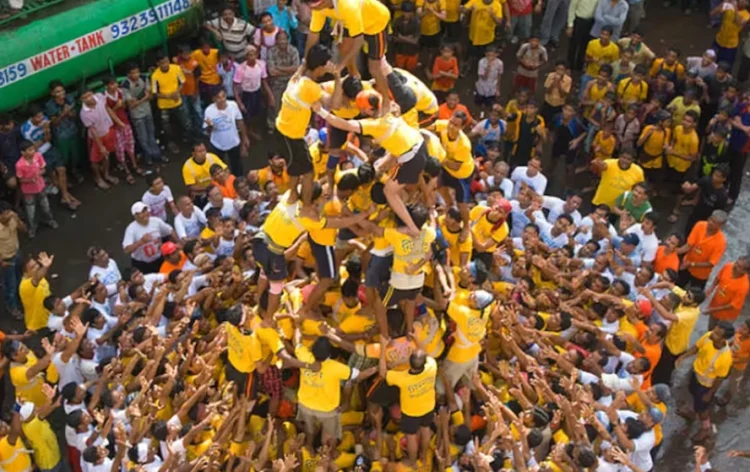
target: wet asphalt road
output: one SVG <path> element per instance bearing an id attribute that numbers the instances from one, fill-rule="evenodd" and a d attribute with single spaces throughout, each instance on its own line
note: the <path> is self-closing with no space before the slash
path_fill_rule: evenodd
<path id="1" fill-rule="evenodd" d="M 40 229 L 35 240 L 22 242 L 23 252 L 28 255 L 44 250 L 56 257 L 49 277 L 53 292 L 65 296 L 85 279 L 90 265 L 84 253 L 89 246 L 96 245 L 106 248 L 122 268 L 129 264 L 121 248 L 121 240 L 126 226 L 131 220 L 129 209 L 131 204 L 139 200 L 146 189 L 146 184 L 142 179 L 132 186 L 123 182 L 108 191 L 94 189 L 90 178 L 82 185 L 73 189 L 73 193 L 84 203 L 75 215 L 53 203 L 53 210 L 61 227 L 57 230 Z M 714 31 L 705 28 L 706 18 L 702 13 L 688 17 L 683 16 L 674 9 L 666 10 L 659 5 L 652 5 L 642 26 L 645 32 L 645 41 L 658 55 L 669 45 L 677 45 L 685 56 L 699 55 L 712 43 Z M 750 423 L 750 413 L 746 382 L 741 392 L 727 408 L 715 412 L 714 420 L 719 432 L 711 445 L 710 458 L 715 470 L 728 471 L 750 470 L 750 460 L 726 458 L 726 451 L 733 449 L 750 449 L 750 434 L 746 425 Z M 654 470 L 661 472 L 683 472 L 692 469 L 692 444 L 689 439 L 697 428 L 673 413 L 677 406 L 672 404 L 664 428 L 665 438 Z M 724 260 L 731 260 L 750 251 L 750 181 L 746 178 L 745 185 L 725 230 L 728 237 L 728 245 Z M 189 156 L 188 152 L 168 156 L 173 161 L 159 170 L 176 196 L 183 194 L 185 190 L 181 177 L 181 164 Z M 258 168 L 265 165 L 267 152 L 275 146 L 265 135 L 252 145 L 250 156 L 245 162 L 246 168 Z M 508 45 L 502 54 L 505 65 L 504 90 L 510 89 L 516 47 Z M 686 365 L 674 378 L 673 394 L 676 401 L 685 401 L 687 390 Z M 23 331 L 23 324 L 11 319 L 6 312 L 0 312 L 0 327 L 4 332 Z M 462 101 L 468 105 L 471 101 L 472 80 L 461 80 Z M 550 176 L 550 189 L 553 194 L 561 193 L 563 185 L 558 176 Z M 666 226 L 666 210 L 672 202 L 664 199 L 653 202 L 665 217 L 664 222 Z M 684 228 L 686 214 L 683 219 L 672 227 L 662 227 L 659 232 L 663 234 Z M 706 319 L 702 317 L 692 338 L 697 339 L 706 329 Z M 550 64 L 558 57 L 565 58 L 565 44 L 559 50 L 550 54 Z M 749 310 L 746 306 L 741 319 L 747 318 Z M 580 187 L 586 187 L 585 177 L 581 177 Z M 535 19 L 535 26 L 540 23 L 541 19 Z M 504 94 L 503 103 L 509 99 Z"/>

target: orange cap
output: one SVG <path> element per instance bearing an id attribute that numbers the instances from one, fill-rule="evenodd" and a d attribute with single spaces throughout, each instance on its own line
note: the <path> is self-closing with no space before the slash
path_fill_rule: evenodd
<path id="1" fill-rule="evenodd" d="M 374 90 L 364 90 L 359 92 L 357 96 L 355 101 L 358 108 L 362 111 L 366 111 L 371 112 L 374 110 L 379 110 L 382 102 L 382 98 L 381 94 Z"/>

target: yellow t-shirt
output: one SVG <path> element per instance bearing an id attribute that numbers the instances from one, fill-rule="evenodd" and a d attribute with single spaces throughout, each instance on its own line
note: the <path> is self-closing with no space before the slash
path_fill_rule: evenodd
<path id="1" fill-rule="evenodd" d="M 431 116 L 438 112 L 439 105 L 433 91 L 423 82 L 407 71 L 403 69 L 393 68 L 400 74 L 407 79 L 406 84 L 415 94 L 417 101 L 414 107 L 410 110 L 402 115 L 402 119 L 410 126 L 416 129 L 419 129 L 419 112 Z"/>
<path id="2" fill-rule="evenodd" d="M 16 440 L 16 445 L 11 445 L 8 441 L 8 436 L 0 438 L 0 463 L 4 472 L 28 472 L 32 470 L 32 464 L 31 455 L 24 451 L 27 449 L 19 436 Z"/>
<path id="3" fill-rule="evenodd" d="M 488 318 L 490 310 L 486 309 L 482 312 L 472 309 L 468 306 L 455 303 L 450 303 L 447 312 L 448 316 L 456 323 L 455 340 L 447 355 L 447 359 L 456 363 L 465 363 L 477 357 L 482 348 L 481 341 L 485 338 Z"/>
<path id="4" fill-rule="evenodd" d="M 435 361 L 432 357 L 427 357 L 423 371 L 418 374 L 412 374 L 407 370 L 398 371 L 390 370 L 386 373 L 386 381 L 389 385 L 393 385 L 399 387 L 400 393 L 400 406 L 402 413 L 411 417 L 421 417 L 434 410 L 436 401 L 435 386 L 437 369 L 437 365 Z"/>
<path id="5" fill-rule="evenodd" d="M 43 305 L 43 301 L 51 293 L 47 279 L 43 277 L 35 287 L 32 282 L 32 277 L 23 277 L 19 286 L 19 295 L 24 311 L 25 324 L 27 329 L 37 331 L 47 326 L 49 313 Z"/>
<path id="6" fill-rule="evenodd" d="M 601 44 L 601 40 L 597 38 L 590 41 L 587 45 L 585 55 L 592 60 L 586 65 L 586 74 L 592 77 L 596 77 L 598 75 L 600 66 L 605 63 L 610 64 L 618 60 L 620 56 L 620 52 L 619 48 L 615 42 L 611 41 L 605 46 Z"/>
<path id="7" fill-rule="evenodd" d="M 210 49 L 207 55 L 202 52 L 202 50 L 198 49 L 191 54 L 191 58 L 197 62 L 200 70 L 200 74 L 199 81 L 211 85 L 217 85 L 221 83 L 221 78 L 218 73 L 217 68 L 219 61 L 219 53 L 218 49 Z"/>
<path id="8" fill-rule="evenodd" d="M 447 129 L 449 120 L 439 120 L 435 122 L 435 129 L 438 134 L 442 146 L 446 152 L 446 159 L 462 163 L 461 167 L 456 171 L 444 168 L 449 174 L 458 179 L 465 179 L 470 177 L 474 171 L 475 165 L 471 150 L 471 143 L 468 137 L 461 130 L 455 140 L 450 140 Z"/>
<path id="9" fill-rule="evenodd" d="M 662 166 L 664 146 L 670 141 L 671 135 L 671 129 L 666 129 L 662 130 L 654 125 L 648 125 L 643 130 L 639 138 L 646 136 L 653 129 L 651 136 L 645 141 L 642 147 L 644 153 L 653 158 L 654 159 L 642 163 L 643 168 L 661 168 Z"/>
<path id="10" fill-rule="evenodd" d="M 229 323 L 225 323 L 225 327 L 227 335 L 227 353 L 230 364 L 238 371 L 244 373 L 252 373 L 255 369 L 255 363 L 262 360 L 261 353 L 261 346 L 256 333 L 246 334 L 242 333 L 237 327 Z"/>
<path id="11" fill-rule="evenodd" d="M 289 192 L 282 196 L 277 204 L 267 218 L 263 226 L 263 230 L 268 237 L 269 248 L 273 250 L 277 253 L 282 253 L 284 249 L 289 248 L 294 242 L 304 231 L 315 228 L 319 229 L 325 226 L 325 219 L 315 222 L 307 218 L 304 224 L 299 216 L 298 203 L 288 204 Z"/>
<path id="12" fill-rule="evenodd" d="M 389 114 L 383 117 L 373 118 L 366 118 L 358 121 L 361 127 L 363 135 L 371 136 L 379 145 L 392 155 L 398 157 L 406 153 L 424 140 L 418 130 L 406 125 L 403 119 L 391 114 Z"/>
<path id="13" fill-rule="evenodd" d="M 307 77 L 302 76 L 288 83 L 286 88 L 282 96 L 281 106 L 275 122 L 276 127 L 281 134 L 292 139 L 303 139 L 312 114 L 311 106 L 322 98 L 323 91 L 320 84 Z M 313 19 L 316 12 L 318 11 L 313 11 Z"/>
<path id="14" fill-rule="evenodd" d="M 610 159 L 603 161 L 607 164 L 607 168 L 602 172 L 601 179 L 594 197 L 592 201 L 593 205 L 606 204 L 614 208 L 614 203 L 618 196 L 625 192 L 631 190 L 634 185 L 644 181 L 644 174 L 642 168 L 634 163 L 627 170 L 623 170 L 619 167 L 617 159 Z"/>
<path id="15" fill-rule="evenodd" d="M 316 141 L 307 148 L 310 155 L 313 166 L 313 176 L 315 180 L 318 180 L 325 176 L 327 169 L 328 153 L 321 152 L 320 146 L 320 142 Z"/>
<path id="16" fill-rule="evenodd" d="M 441 163 L 445 160 L 446 156 L 446 151 L 443 147 L 439 137 L 433 133 L 427 130 L 421 130 L 422 135 L 424 139 L 427 152 L 430 157 L 437 159 Z"/>
<path id="17" fill-rule="evenodd" d="M 738 14 L 742 22 L 747 22 L 750 18 L 750 13 L 746 10 L 740 10 L 738 13 L 736 9 L 732 9 L 723 12 L 720 28 L 716 35 L 715 40 L 718 45 L 724 48 L 737 48 L 739 44 L 739 40 L 741 31 L 741 27 L 737 25 L 737 16 Z"/>
<path id="18" fill-rule="evenodd" d="M 477 238 L 477 242 L 484 245 L 490 238 L 496 243 L 488 248 L 487 252 L 492 252 L 497 246 L 497 244 L 502 243 L 508 235 L 509 231 L 507 221 L 498 226 L 494 223 L 490 222 L 487 215 L 489 208 L 484 206 L 479 205 L 470 210 L 470 219 L 472 223 L 472 237 Z"/>
<path id="19" fill-rule="evenodd" d="M 385 256 L 392 254 L 393 250 L 390 242 L 383 236 L 373 236 L 372 242 L 373 246 L 371 250 L 372 254 L 379 256 Z M 390 214 L 382 219 L 377 223 L 379 227 L 386 229 L 387 228 L 396 228 L 396 223 L 394 219 Z"/>
<path id="20" fill-rule="evenodd" d="M 667 107 L 672 111 L 672 125 L 675 127 L 682 124 L 683 119 L 687 111 L 693 111 L 699 115 L 700 115 L 701 111 L 700 105 L 696 99 L 689 105 L 684 104 L 684 96 L 678 96 L 671 101 Z"/>
<path id="21" fill-rule="evenodd" d="M 677 321 L 671 323 L 667 332 L 664 343 L 671 353 L 675 355 L 680 355 L 688 349 L 689 345 L 689 341 L 700 314 L 700 308 L 696 306 L 692 307 L 686 307 L 680 304 L 674 312 L 678 319 Z M 684 296 L 684 290 L 677 287 L 672 290 L 679 296 Z"/>
<path id="22" fill-rule="evenodd" d="M 37 358 L 31 351 L 27 355 L 27 359 L 25 364 L 21 364 L 12 362 L 10 366 L 10 378 L 16 392 L 16 397 L 23 402 L 27 401 L 34 403 L 36 407 L 44 406 L 47 400 L 42 388 L 45 382 L 43 375 L 39 373 L 31 379 L 27 379 L 27 371 L 38 362 Z"/>
<path id="23" fill-rule="evenodd" d="M 682 124 L 675 127 L 672 137 L 673 144 L 672 145 L 674 152 L 684 155 L 697 155 L 699 148 L 699 138 L 697 133 L 694 129 L 684 133 Z M 686 172 L 692 164 L 692 161 L 688 161 L 684 159 L 679 158 L 671 154 L 667 154 L 667 162 L 669 166 L 679 172 Z"/>
<path id="24" fill-rule="evenodd" d="M 477 46 L 487 45 L 495 40 L 495 32 L 497 24 L 493 18 L 492 14 L 500 20 L 503 16 L 503 2 L 497 0 L 493 1 L 488 5 L 481 0 L 469 0 L 464 6 L 466 10 L 472 9 L 469 30 L 469 38 L 472 44 Z"/>
<path id="25" fill-rule="evenodd" d="M 214 164 L 220 165 L 222 168 L 226 169 L 226 164 L 216 155 L 212 153 L 207 153 L 206 158 L 203 164 L 199 164 L 195 162 L 193 157 L 188 158 L 183 166 L 182 173 L 183 179 L 186 186 L 194 185 L 202 189 L 204 189 L 211 185 L 212 179 L 210 173 L 210 167 Z"/>
<path id="26" fill-rule="evenodd" d="M 624 104 L 628 104 L 640 102 L 645 102 L 648 92 L 648 85 L 646 81 L 642 80 L 637 84 L 632 83 L 632 78 L 625 78 L 619 82 L 617 89 L 617 95 L 620 101 Z"/>
<path id="27" fill-rule="evenodd" d="M 421 267 L 410 270 L 411 265 L 426 257 L 432 243 L 436 238 L 436 231 L 432 226 L 426 225 L 422 228 L 420 235 L 416 238 L 403 233 L 397 229 L 385 228 L 384 239 L 392 245 L 394 257 L 390 282 L 392 287 L 396 289 L 408 290 L 422 287 L 424 280 L 424 273 Z"/>
<path id="28" fill-rule="evenodd" d="M 299 220 L 301 224 L 309 229 L 309 235 L 312 240 L 319 245 L 326 246 L 334 246 L 336 241 L 336 237 L 338 233 L 338 229 L 325 227 L 326 218 L 340 215 L 342 210 L 342 203 L 338 198 L 334 198 L 323 204 L 322 213 L 320 219 L 316 220 L 303 216 L 299 216 Z"/>
<path id="29" fill-rule="evenodd" d="M 711 332 L 707 332 L 695 343 L 698 350 L 696 357 L 693 363 L 693 367 L 699 383 L 705 387 L 711 387 L 713 383 L 714 379 L 726 377 L 730 372 L 732 364 L 732 357 L 731 350 L 728 344 L 720 350 L 716 349 L 713 343 L 710 339 Z"/>
<path id="30" fill-rule="evenodd" d="M 373 36 L 383 31 L 388 27 L 390 20 L 390 13 L 387 7 L 378 0 L 338 0 L 333 8 L 318 10 L 313 10 L 310 25 L 311 32 L 318 33 L 323 29 L 327 18 L 341 22 L 351 38 L 362 34 Z"/>
<path id="31" fill-rule="evenodd" d="M 452 23 L 457 22 L 460 18 L 460 10 L 461 0 L 445 0 L 445 8 L 446 18 L 444 21 L 447 23 Z"/>
<path id="32" fill-rule="evenodd" d="M 461 253 L 468 253 L 470 258 L 472 250 L 472 238 L 470 233 L 464 242 L 460 242 L 460 232 L 451 232 L 447 227 L 445 223 L 445 214 L 439 217 L 438 221 L 442 235 L 448 244 L 450 251 L 450 262 L 452 266 L 460 266 L 460 257 Z"/>
<path id="33" fill-rule="evenodd" d="M 435 358 L 439 358 L 442 354 L 445 348 L 445 344 L 443 340 L 443 335 L 445 331 L 444 323 L 439 320 L 431 309 L 427 307 L 427 313 L 421 316 L 414 321 L 414 330 L 415 338 L 421 347 L 422 345 L 428 356 Z"/>
<path id="34" fill-rule="evenodd" d="M 446 0 L 417 0 L 416 7 L 424 9 L 424 15 L 420 21 L 420 33 L 424 36 L 433 36 L 439 34 L 441 30 L 441 20 L 433 13 L 427 11 L 426 6 L 430 6 L 435 12 L 444 12 L 446 9 Z"/>
<path id="35" fill-rule="evenodd" d="M 613 155 L 616 143 L 616 138 L 614 134 L 610 134 L 610 137 L 605 137 L 602 131 L 598 131 L 594 139 L 594 147 L 598 149 L 596 149 L 595 158 L 602 159 L 610 159 Z"/>
<path id="36" fill-rule="evenodd" d="M 26 438 L 34 452 L 33 454 L 35 465 L 42 470 L 51 470 L 60 463 L 61 457 L 56 435 L 52 430 L 49 423 L 36 417 L 27 422 L 22 423 L 22 429 Z"/>
<path id="37" fill-rule="evenodd" d="M 354 100 L 350 100 L 345 96 L 341 96 L 345 104 L 343 107 L 336 109 L 332 109 L 331 113 L 343 119 L 353 119 L 360 115 L 360 111 Z M 320 84 L 323 90 L 330 95 L 334 95 L 335 81 L 328 81 Z M 363 91 L 372 89 L 372 83 L 365 81 L 361 81 Z"/>
<path id="38" fill-rule="evenodd" d="M 151 76 L 151 86 L 153 95 L 162 94 L 169 94 L 179 92 L 181 87 L 185 82 L 185 78 L 180 66 L 174 64 L 170 64 L 168 69 L 165 73 L 159 68 L 155 69 Z M 160 109 L 172 109 L 176 108 L 182 104 L 182 97 L 178 95 L 177 99 L 165 98 L 157 98 L 157 107 Z"/>
<path id="39" fill-rule="evenodd" d="M 301 405 L 309 409 L 322 412 L 330 412 L 340 406 L 341 382 L 351 377 L 351 370 L 347 365 L 331 359 L 327 359 L 321 363 L 320 371 L 316 372 L 306 369 L 300 369 L 300 383 L 298 393 L 298 400 Z M 304 346 L 299 345 L 294 353 L 301 362 L 314 363 L 315 359 L 311 352 Z"/>

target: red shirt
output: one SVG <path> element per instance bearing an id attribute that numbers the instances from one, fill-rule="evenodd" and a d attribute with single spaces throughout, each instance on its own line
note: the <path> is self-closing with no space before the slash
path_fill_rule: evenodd
<path id="1" fill-rule="evenodd" d="M 442 91 L 449 91 L 455 86 L 456 79 L 448 77 L 441 77 L 437 75 L 441 72 L 454 73 L 457 77 L 459 73 L 458 62 L 454 56 L 447 60 L 441 56 L 435 57 L 435 59 L 432 71 L 434 77 L 432 87 L 433 90 Z"/>
<path id="2" fill-rule="evenodd" d="M 41 153 L 36 152 L 30 161 L 22 157 L 16 162 L 16 176 L 20 179 L 34 179 L 30 182 L 20 182 L 21 192 L 25 195 L 35 195 L 40 193 L 44 190 L 45 186 L 43 175 L 46 164 Z"/>
<path id="3" fill-rule="evenodd" d="M 114 95 L 110 95 L 107 91 L 104 92 L 104 96 L 106 99 L 106 106 L 113 110 L 113 111 L 120 121 L 127 125 L 131 123 L 130 122 L 124 104 L 124 98 L 121 90 L 118 89 Z M 114 109 L 117 105 L 119 101 L 124 105 L 116 110 Z"/>
<path id="4" fill-rule="evenodd" d="M 512 16 L 521 16 L 530 14 L 532 11 L 532 0 L 509 0 L 508 2 L 509 10 Z"/>
<path id="5" fill-rule="evenodd" d="M 445 120 L 450 119 L 455 111 L 463 111 L 467 116 L 467 127 L 472 121 L 472 117 L 468 109 L 465 105 L 459 103 L 456 107 L 452 109 L 448 108 L 447 103 L 443 103 L 443 104 L 439 106 L 438 115 L 438 120 Z"/>

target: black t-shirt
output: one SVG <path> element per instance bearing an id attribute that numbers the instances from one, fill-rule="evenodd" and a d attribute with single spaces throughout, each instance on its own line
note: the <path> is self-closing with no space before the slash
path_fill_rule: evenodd
<path id="1" fill-rule="evenodd" d="M 0 132 L 0 159 L 9 168 L 14 167 L 21 155 L 20 144 L 23 140 L 20 127 L 16 126 L 8 133 Z"/>
<path id="2" fill-rule="evenodd" d="M 420 33 L 420 25 L 416 17 L 412 18 L 410 22 L 401 16 L 394 24 L 394 36 L 400 35 L 408 37 L 416 37 L 418 40 Z M 397 54 L 410 55 L 419 54 L 419 45 L 401 42 L 395 42 L 395 51 Z"/>
<path id="3" fill-rule="evenodd" d="M 707 219 L 714 210 L 724 210 L 726 206 L 728 197 L 728 192 L 726 186 L 718 189 L 714 187 L 710 176 L 704 176 L 699 179 L 697 183 L 700 190 L 700 197 L 694 209 L 694 215 L 699 217 L 699 220 Z"/>

